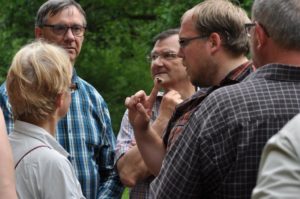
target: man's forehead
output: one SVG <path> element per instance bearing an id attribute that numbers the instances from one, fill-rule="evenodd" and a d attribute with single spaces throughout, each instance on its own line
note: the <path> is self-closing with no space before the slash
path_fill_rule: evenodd
<path id="1" fill-rule="evenodd" d="M 84 20 L 82 21 L 85 21 L 85 17 L 84 16 L 79 10 L 76 6 L 70 5 L 71 6 L 67 6 L 58 11 L 54 13 L 52 12 L 54 11 L 49 11 L 48 15 L 47 13 L 47 18 L 50 19 L 64 17 L 68 16 L 72 17 L 77 15 L 78 16 Z"/>
<path id="2" fill-rule="evenodd" d="M 169 51 L 177 52 L 179 50 L 179 46 L 178 39 L 177 40 L 173 42 L 163 43 L 158 43 L 158 45 L 155 45 L 152 50 L 151 53 L 164 52 L 171 52 Z M 174 45 L 174 42 L 178 42 L 176 43 Z"/>
<path id="3" fill-rule="evenodd" d="M 179 31 L 179 38 L 188 37 L 192 36 L 193 35 L 198 35 L 198 32 L 196 28 L 195 24 L 193 20 L 190 20 L 189 23 L 182 24 Z"/>
<path id="4" fill-rule="evenodd" d="M 163 39 L 157 40 L 154 46 L 155 49 L 155 47 L 168 46 L 173 46 L 175 41 L 176 42 L 177 42 L 179 38 L 179 35 L 178 34 L 174 34 L 172 35 L 171 35 Z"/>

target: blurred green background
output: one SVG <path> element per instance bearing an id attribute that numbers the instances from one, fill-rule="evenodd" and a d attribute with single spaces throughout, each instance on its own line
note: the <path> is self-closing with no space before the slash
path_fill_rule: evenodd
<path id="1" fill-rule="evenodd" d="M 96 87 L 108 104 L 112 120 L 114 132 L 117 133 L 119 129 L 120 121 L 125 110 L 124 103 L 125 97 L 134 93 L 139 90 L 143 89 L 149 91 L 152 85 L 149 70 L 149 65 L 145 58 L 151 49 L 151 40 L 153 36 L 165 29 L 177 27 L 180 25 L 180 17 L 185 11 L 200 2 L 199 0 L 165 0 L 160 1 L 152 0 L 131 1 L 113 0 L 85 0 L 83 1 L 78 1 L 86 11 L 88 24 L 88 30 L 86 34 L 81 54 L 76 63 L 75 67 L 79 75 Z M 19 48 L 34 39 L 34 23 L 36 11 L 45 0 L 0 0 L 1 5 L 0 12 L 0 84 L 5 80 L 7 70 L 10 64 L 12 57 Z M 234 1 L 248 10 L 251 6 L 252 0 Z"/>
<path id="2" fill-rule="evenodd" d="M 169 28 L 179 27 L 181 15 L 188 9 L 202 1 L 196 0 L 163 0 L 159 1 L 153 0 L 128 1 L 120 0 L 83 0 L 79 2 L 87 13 L 88 28 L 81 53 L 75 65 L 78 74 L 93 85 L 105 99 L 109 107 L 114 131 L 117 135 L 121 119 L 125 110 L 124 103 L 125 97 L 132 94 L 141 89 L 149 91 L 152 85 L 152 81 L 150 77 L 149 66 L 145 58 L 151 49 L 151 41 L 153 36 L 162 31 Z M 34 39 L 34 23 L 36 11 L 45 0 L 0 0 L 0 83 L 5 82 L 6 73 L 13 56 L 19 48 Z M 250 8 L 253 0 L 235 0 L 234 2 L 244 8 L 250 13 Z M 128 194 L 124 194 L 124 198 L 128 198 Z"/>

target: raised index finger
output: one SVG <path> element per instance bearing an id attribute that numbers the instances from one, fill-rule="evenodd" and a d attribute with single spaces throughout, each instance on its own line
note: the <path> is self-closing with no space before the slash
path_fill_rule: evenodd
<path id="1" fill-rule="evenodd" d="M 160 84 L 162 83 L 162 79 L 158 78 L 156 78 L 154 84 L 154 86 L 151 92 L 147 101 L 148 101 L 149 108 L 152 108 L 155 101 L 158 93 L 160 89 Z"/>

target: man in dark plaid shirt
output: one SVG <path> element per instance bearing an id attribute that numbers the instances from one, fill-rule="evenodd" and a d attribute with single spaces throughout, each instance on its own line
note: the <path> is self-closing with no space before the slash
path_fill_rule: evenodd
<path id="1" fill-rule="evenodd" d="M 300 26 L 299 15 L 300 9 L 298 0 L 255 0 L 252 11 L 253 23 L 245 24 L 250 38 L 254 64 L 259 68 L 241 83 L 221 88 L 213 92 L 198 106 L 184 126 L 182 131 L 165 157 L 160 173 L 151 186 L 152 193 L 154 198 L 214 198 L 247 199 L 251 197 L 251 192 L 255 184 L 261 152 L 267 140 L 273 135 L 289 120 L 299 112 L 300 108 L 300 36 L 297 30 Z M 189 15 L 190 10 L 183 17 L 181 29 L 183 33 L 185 21 L 198 20 Z M 193 8 L 193 12 L 201 12 L 202 3 Z M 214 1 L 205 1 L 209 4 Z M 211 3 L 212 8 L 216 7 Z"/>
<path id="2" fill-rule="evenodd" d="M 145 140 L 159 144 L 155 145 L 154 143 L 151 151 L 148 147 L 149 157 L 153 159 L 153 156 L 160 158 L 162 154 L 158 154 L 159 149 L 163 149 L 163 154 L 172 149 L 172 144 L 184 129 L 189 118 L 193 112 L 207 95 L 217 88 L 230 84 L 239 82 L 243 79 L 253 70 L 253 66 L 247 60 L 245 55 L 248 51 L 248 38 L 244 28 L 244 24 L 250 22 L 250 20 L 242 9 L 237 7 L 226 1 L 212 1 L 205 4 L 206 9 L 210 11 L 216 10 L 211 15 L 210 12 L 201 12 L 207 10 L 195 10 L 194 19 L 198 19 L 201 13 L 205 13 L 200 17 L 204 19 L 198 23 L 196 31 L 194 20 L 187 20 L 183 19 L 183 23 L 181 29 L 180 43 L 181 49 L 177 56 L 182 57 L 185 64 L 191 80 L 195 85 L 203 87 L 210 86 L 214 86 L 206 90 L 201 90 L 189 100 L 185 102 L 177 108 L 175 115 L 169 124 L 169 127 L 164 138 L 166 142 L 165 147 L 159 146 L 160 141 L 154 141 L 151 136 L 153 130 L 146 124 L 134 122 L 135 133 L 139 132 L 139 127 L 148 128 L 147 131 L 140 131 L 140 136 L 136 136 L 138 144 L 139 142 L 138 137 L 142 137 L 144 144 L 139 146 L 144 148 L 149 145 Z M 132 116 L 135 114 L 138 101 L 142 101 L 143 97 L 137 94 L 127 100 L 127 105 Z M 131 119 L 131 122 L 142 118 L 139 116 Z M 194 12 L 190 12 L 186 15 L 190 16 Z M 142 154 L 144 159 L 146 154 Z"/>
<path id="3" fill-rule="evenodd" d="M 245 31 L 244 24 L 250 21 L 245 11 L 226 1 L 214 1 L 212 6 L 220 7 L 222 11 L 227 10 L 229 12 L 219 12 L 219 10 L 212 14 L 206 16 L 209 20 L 205 19 L 202 24 L 198 24 L 201 32 L 192 32 L 190 27 L 194 27 L 194 24 L 189 23 L 185 23 L 185 32 L 181 27 L 181 36 L 179 40 L 180 49 L 178 56 L 182 58 L 191 81 L 194 85 L 204 87 L 211 87 L 208 89 L 202 89 L 195 94 L 191 99 L 189 99 L 177 108 L 175 115 L 169 124 L 168 129 L 164 137 L 165 143 L 157 134 L 153 128 L 146 128 L 146 131 L 135 128 L 135 137 L 142 156 L 148 168 L 156 175 L 159 173 L 166 152 L 171 148 L 172 144 L 181 133 L 192 112 L 205 97 L 214 90 L 225 85 L 236 83 L 242 80 L 254 70 L 254 66 L 248 60 L 246 56 L 249 50 L 248 39 L 247 35 Z M 147 97 L 138 92 L 129 100 L 129 113 L 133 116 L 136 102 L 143 102 Z M 210 36 L 213 30 L 217 31 Z M 144 108 L 148 107 L 145 102 Z M 151 99 L 152 92 L 148 98 Z M 200 79 L 201 83 L 197 83 Z M 134 107 L 130 107 L 131 103 Z M 168 119 L 163 121 L 169 121 L 169 117 Z"/>

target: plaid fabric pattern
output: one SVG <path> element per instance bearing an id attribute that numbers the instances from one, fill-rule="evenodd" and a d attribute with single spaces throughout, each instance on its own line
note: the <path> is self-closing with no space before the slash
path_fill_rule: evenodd
<path id="1" fill-rule="evenodd" d="M 300 111 L 300 68 L 297 67 L 275 64 L 263 66 L 255 72 L 248 76 L 246 80 L 238 84 L 223 87 L 215 91 L 205 98 L 198 106 L 191 116 L 188 122 L 184 127 L 182 133 L 174 143 L 173 147 L 168 151 L 159 175 L 151 184 L 151 193 L 154 198 L 194 198 L 217 199 L 249 199 L 251 196 L 251 192 L 256 182 L 256 178 L 261 154 L 263 148 L 268 139 L 273 135 L 277 133 L 281 127 Z"/>
<path id="2" fill-rule="evenodd" d="M 107 106 L 101 95 L 97 92 L 95 88 L 76 75 L 75 68 L 72 81 L 77 84 L 78 90 L 72 94 L 72 101 L 67 115 L 58 123 L 56 135 L 58 141 L 70 154 L 69 158 L 75 170 L 75 172 L 81 185 L 83 193 L 87 199 L 112 198 L 119 198 L 123 191 L 123 187 L 115 170 L 114 169 L 114 157 L 115 137 L 111 127 L 111 122 Z M 5 116 L 6 124 L 8 128 L 8 132 L 12 132 L 13 124 L 11 109 L 8 101 L 5 83 L 0 88 L 0 105 L 3 110 Z"/>
<path id="3" fill-rule="evenodd" d="M 300 141 L 300 135 L 299 131 L 300 127 L 300 114 L 297 114 L 294 118 L 287 123 L 279 132 L 269 139 L 263 150 L 260 162 L 257 183 L 253 190 L 251 199 L 298 199 L 300 191 L 299 183 L 300 175 L 299 168 L 300 170 L 300 149 L 299 145 Z"/>
<path id="4" fill-rule="evenodd" d="M 130 123 L 129 120 L 128 115 L 128 111 L 127 109 L 123 117 L 117 139 L 117 144 L 115 152 L 116 153 L 115 158 L 115 165 L 119 158 L 127 152 L 135 141 L 133 128 Z M 130 189 L 130 198 L 133 199 L 145 199 L 149 198 L 149 190 L 150 184 L 154 178 L 154 176 L 151 176 L 144 181 L 138 182 L 134 187 Z M 151 120 L 152 122 L 157 118 L 159 110 L 159 107 L 162 99 L 163 93 L 159 92 L 155 102 L 153 106 Z"/>
<path id="5" fill-rule="evenodd" d="M 189 99 L 184 102 L 177 107 L 175 112 L 173 116 L 170 120 L 164 136 L 164 143 L 166 146 L 167 150 L 169 150 L 177 138 L 181 133 L 185 125 L 188 121 L 190 117 L 193 112 L 197 107 L 210 93 L 219 88 L 225 86 L 233 84 L 240 82 L 248 76 L 251 72 L 255 71 L 255 66 L 249 61 L 231 71 L 221 82 L 219 86 L 214 86 L 209 88 L 205 88 L 201 89 Z"/>

